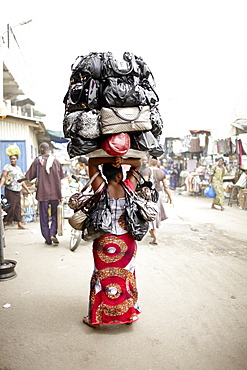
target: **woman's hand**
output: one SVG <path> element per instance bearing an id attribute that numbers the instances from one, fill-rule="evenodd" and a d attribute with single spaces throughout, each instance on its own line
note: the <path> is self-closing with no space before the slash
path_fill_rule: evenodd
<path id="1" fill-rule="evenodd" d="M 113 160 L 112 165 L 115 167 L 119 168 L 123 162 L 123 158 L 121 157 L 115 157 Z"/>

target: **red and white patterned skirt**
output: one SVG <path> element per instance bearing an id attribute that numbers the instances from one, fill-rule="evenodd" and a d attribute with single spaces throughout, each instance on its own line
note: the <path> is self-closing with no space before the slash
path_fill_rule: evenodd
<path id="1" fill-rule="evenodd" d="M 95 267 L 91 280 L 90 292 L 89 315 L 92 324 L 98 324 L 105 325 L 130 323 L 136 321 L 141 311 L 138 301 L 138 293 L 136 285 L 135 270 L 135 260 L 137 248 L 136 242 L 128 233 L 118 236 L 109 234 L 95 240 L 93 244 L 93 252 Z"/>

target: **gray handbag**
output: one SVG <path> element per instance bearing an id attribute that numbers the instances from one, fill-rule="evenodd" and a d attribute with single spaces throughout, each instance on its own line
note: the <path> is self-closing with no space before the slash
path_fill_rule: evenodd
<path id="1" fill-rule="evenodd" d="M 152 126 L 150 118 L 150 106 L 139 106 L 137 107 L 103 107 L 100 112 L 101 120 L 101 130 L 103 135 L 114 134 L 125 132 L 136 132 L 150 130 Z"/>
<path id="2" fill-rule="evenodd" d="M 146 199 L 144 198 L 139 194 L 130 189 L 122 182 L 121 184 L 124 189 L 129 196 L 133 198 L 133 202 L 136 203 L 139 212 L 143 219 L 147 221 L 153 221 L 155 220 L 158 213 L 158 204 L 154 202 L 150 199 Z"/>
<path id="3" fill-rule="evenodd" d="M 99 137 L 101 133 L 100 130 L 100 120 L 99 111 L 94 109 L 87 112 L 83 111 L 78 111 L 70 113 L 65 115 L 63 123 L 64 131 L 65 135 L 78 135 L 83 137 L 87 139 L 94 139 Z"/>
<path id="4" fill-rule="evenodd" d="M 82 190 L 83 191 L 73 194 L 70 198 L 68 204 L 70 208 L 76 211 L 68 220 L 69 224 L 74 228 L 78 230 L 82 230 L 84 222 L 87 218 L 90 211 L 90 208 L 94 206 L 96 201 L 96 195 L 99 194 L 105 185 L 104 181 L 95 192 L 91 191 L 86 191 L 90 186 L 99 173 L 98 170 L 87 183 Z"/>

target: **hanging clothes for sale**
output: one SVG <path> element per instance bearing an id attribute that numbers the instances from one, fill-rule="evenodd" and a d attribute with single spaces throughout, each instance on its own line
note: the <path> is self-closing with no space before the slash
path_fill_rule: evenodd
<path id="1" fill-rule="evenodd" d="M 237 143 L 237 149 L 239 156 L 239 161 L 238 165 L 241 166 L 242 164 L 243 149 L 241 140 L 238 140 Z"/>
<path id="2" fill-rule="evenodd" d="M 202 150 L 204 149 L 200 146 L 200 142 L 198 137 L 193 137 L 192 136 L 191 141 L 190 145 L 191 147 L 190 149 L 191 153 L 196 153 L 204 151 Z"/>

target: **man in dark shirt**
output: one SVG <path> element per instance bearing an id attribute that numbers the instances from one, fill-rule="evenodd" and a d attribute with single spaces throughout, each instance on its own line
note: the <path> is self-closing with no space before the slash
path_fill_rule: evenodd
<path id="1" fill-rule="evenodd" d="M 39 212 L 41 232 L 45 239 L 45 243 L 50 245 L 52 244 L 58 244 L 59 242 L 56 236 L 57 232 L 57 207 L 62 196 L 61 191 L 61 180 L 64 176 L 61 164 L 57 159 L 50 154 L 50 146 L 45 142 L 40 144 L 39 149 L 41 155 L 35 158 L 27 172 L 24 179 L 19 180 L 21 181 L 28 180 L 30 181 L 35 178 L 38 178 L 38 185 L 36 194 L 36 198 L 39 202 Z M 49 227 L 49 217 L 48 210 L 50 205 L 51 211 L 51 217 L 52 221 Z"/>

